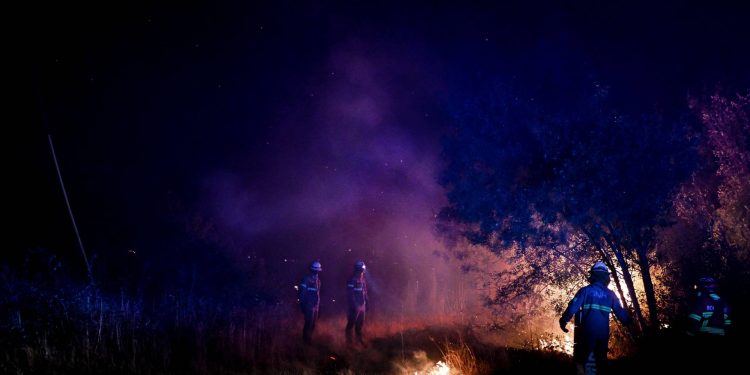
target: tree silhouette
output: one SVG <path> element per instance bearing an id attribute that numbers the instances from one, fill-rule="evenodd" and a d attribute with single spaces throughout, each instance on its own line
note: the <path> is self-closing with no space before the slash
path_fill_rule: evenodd
<path id="1" fill-rule="evenodd" d="M 546 107 L 545 103 L 530 96 L 519 95 L 507 86 L 497 86 L 489 93 L 467 103 L 455 116 L 455 125 L 444 143 L 445 168 L 440 181 L 448 191 L 449 204 L 442 211 L 442 219 L 463 225 L 463 234 L 474 243 L 488 246 L 498 254 L 513 248 L 522 254 L 531 251 L 553 252 L 557 245 L 568 244 L 575 238 L 584 238 L 588 252 L 621 272 L 613 275 L 621 300 L 626 301 L 625 289 L 630 297 L 631 307 L 642 327 L 658 327 L 656 300 L 651 274 L 656 229 L 664 223 L 663 214 L 669 205 L 675 187 L 687 177 L 692 169 L 692 151 L 681 122 L 668 122 L 658 116 L 648 116 L 634 119 L 628 118 L 606 107 L 607 88 L 593 83 L 567 99 L 567 105 Z M 635 264 L 643 281 L 648 309 L 648 324 L 644 318 L 635 287 L 631 264 Z M 585 255 L 573 253 L 576 261 L 586 261 Z"/>

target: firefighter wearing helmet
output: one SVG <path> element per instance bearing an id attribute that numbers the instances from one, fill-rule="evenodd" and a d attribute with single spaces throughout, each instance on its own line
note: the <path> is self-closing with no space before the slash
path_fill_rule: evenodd
<path id="1" fill-rule="evenodd" d="M 597 262 L 590 270 L 588 280 L 590 284 L 580 289 L 569 303 L 567 307 L 559 321 L 559 325 L 564 332 L 568 332 L 566 324 L 575 314 L 574 349 L 574 360 L 578 374 L 594 374 L 601 371 L 606 362 L 608 347 L 610 313 L 614 313 L 617 318 L 624 324 L 630 324 L 630 317 L 621 305 L 614 292 L 607 288 L 610 281 L 609 268 L 602 262 Z"/>
<path id="2" fill-rule="evenodd" d="M 690 367 L 691 372 L 700 373 L 731 373 L 736 371 L 730 369 L 731 357 L 729 356 L 731 345 L 725 341 L 725 336 L 731 325 L 729 305 L 718 294 L 718 287 L 715 278 L 705 276 L 700 278 L 695 286 L 696 298 L 688 318 L 687 333 L 690 337 L 686 341 L 686 354 L 691 360 L 687 361 Z"/>
<path id="3" fill-rule="evenodd" d="M 355 332 L 357 340 L 361 345 L 365 345 L 362 335 L 362 328 L 364 323 L 368 300 L 367 288 L 365 275 L 366 265 L 362 260 L 355 262 L 353 276 L 347 281 L 347 297 L 348 303 L 346 332 L 346 339 L 348 344 L 352 344 L 352 329 Z"/>
<path id="4" fill-rule="evenodd" d="M 303 340 L 305 344 L 310 344 L 312 340 L 312 334 L 314 330 L 316 322 L 318 318 L 320 302 L 320 290 L 321 282 L 318 274 L 323 270 L 320 262 L 316 260 L 311 263 L 310 268 L 310 274 L 304 277 L 298 286 L 299 299 L 300 307 L 304 316 Z"/>

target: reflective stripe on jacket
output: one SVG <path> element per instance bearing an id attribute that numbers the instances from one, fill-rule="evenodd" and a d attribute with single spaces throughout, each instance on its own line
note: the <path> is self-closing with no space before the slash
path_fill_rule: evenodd
<path id="1" fill-rule="evenodd" d="M 353 276 L 347 283 L 347 293 L 349 305 L 351 307 L 362 306 L 367 304 L 368 298 L 366 281 L 364 276 Z"/>
<path id="2" fill-rule="evenodd" d="M 299 285 L 299 298 L 300 304 L 303 309 L 316 309 L 319 307 L 320 297 L 320 284 L 321 286 L 320 278 L 315 275 L 308 275 L 302 279 Z"/>
<path id="3" fill-rule="evenodd" d="M 726 334 L 726 329 L 731 326 L 731 320 L 729 314 L 729 307 L 716 293 L 711 293 L 707 295 L 700 295 L 696 303 L 689 316 L 689 325 L 688 334 L 692 335 L 701 334 L 723 336 Z"/>
<path id="4" fill-rule="evenodd" d="M 613 291 L 607 288 L 602 283 L 593 283 L 585 287 L 581 288 L 570 302 L 562 316 L 562 320 L 568 322 L 575 313 L 575 321 L 576 329 L 583 328 L 584 336 L 601 337 L 608 337 L 609 333 L 609 321 L 610 313 L 614 313 L 618 320 L 626 324 L 630 322 L 630 317 L 623 308 Z"/>

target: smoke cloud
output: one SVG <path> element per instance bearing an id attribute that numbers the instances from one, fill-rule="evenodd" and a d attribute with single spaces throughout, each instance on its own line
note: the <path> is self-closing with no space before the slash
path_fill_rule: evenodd
<path id="1" fill-rule="evenodd" d="M 394 59 L 351 42 L 335 50 L 314 79 L 294 92 L 289 105 L 279 116 L 268 139 L 260 141 L 262 158 L 256 158 L 255 165 L 218 171 L 207 178 L 204 187 L 207 198 L 202 210 L 209 215 L 238 261 L 256 264 L 263 286 L 274 289 L 282 299 L 292 300 L 292 285 L 305 274 L 310 261 L 319 258 L 323 265 L 322 303 L 342 310 L 345 283 L 355 261 L 360 258 L 367 263 L 371 299 L 376 310 L 391 313 L 413 312 L 442 314 L 460 310 L 464 299 L 461 273 L 446 254 L 446 250 L 434 228 L 436 214 L 445 203 L 444 192 L 436 180 L 439 163 L 441 124 L 431 109 L 440 89 L 438 80 L 419 69 L 417 57 Z"/>

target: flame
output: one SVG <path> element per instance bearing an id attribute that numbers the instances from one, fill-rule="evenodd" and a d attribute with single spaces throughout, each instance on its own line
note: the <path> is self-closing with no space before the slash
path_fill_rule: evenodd
<path id="1" fill-rule="evenodd" d="M 572 355 L 573 353 L 574 344 L 570 334 L 565 334 L 562 341 L 556 337 L 546 340 L 542 338 L 538 339 L 539 348 L 568 354 L 568 355 Z"/>
<path id="2" fill-rule="evenodd" d="M 423 374 L 426 375 L 447 375 L 451 374 L 451 369 L 446 363 L 442 361 L 438 361 L 430 370 Z M 413 374 L 415 375 L 423 375 L 418 372 L 418 371 Z"/>
<path id="3" fill-rule="evenodd" d="M 426 353 L 423 351 L 418 351 L 414 353 L 414 363 L 406 364 L 399 373 L 407 375 L 442 375 L 461 374 L 470 375 L 474 373 L 474 372 L 465 373 L 460 367 L 455 367 L 448 358 L 444 358 L 436 362 L 431 361 L 426 357 Z"/>

